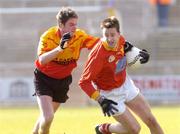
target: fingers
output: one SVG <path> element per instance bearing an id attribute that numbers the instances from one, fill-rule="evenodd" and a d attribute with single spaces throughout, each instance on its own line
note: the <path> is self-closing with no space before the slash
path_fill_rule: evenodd
<path id="1" fill-rule="evenodd" d="M 143 49 L 143 50 L 139 52 L 139 55 L 144 58 L 148 58 L 149 56 L 148 52 L 147 51 Z"/>
<path id="2" fill-rule="evenodd" d="M 104 116 L 106 116 L 106 112 L 104 110 L 103 112 Z"/>
<path id="3" fill-rule="evenodd" d="M 111 115 L 110 111 L 106 111 L 106 113 L 104 110 L 103 114 L 104 112 L 104 116 L 108 115 L 106 116 L 110 117 Z"/>
<path id="4" fill-rule="evenodd" d="M 65 42 L 69 40 L 70 39 L 63 39 L 63 42 Z"/>
<path id="5" fill-rule="evenodd" d="M 143 58 L 140 59 L 140 63 L 142 64 L 147 63 L 149 59 L 149 55 L 146 50 L 143 49 L 142 52 L 141 50 L 139 55 Z"/>
<path id="6" fill-rule="evenodd" d="M 141 64 L 147 63 L 148 60 L 143 58 L 141 58 L 140 61 Z"/>
<path id="7" fill-rule="evenodd" d="M 112 100 L 109 100 L 111 104 L 118 105 L 118 103 Z"/>
<path id="8" fill-rule="evenodd" d="M 64 34 L 63 34 L 60 45 L 62 49 L 64 49 L 68 46 L 66 45 L 64 45 L 66 41 L 67 42 L 71 37 L 71 33 L 69 32 Z"/>
<path id="9" fill-rule="evenodd" d="M 147 52 L 147 50 L 146 49 L 142 49 L 142 51 Z"/>
<path id="10" fill-rule="evenodd" d="M 112 100 L 108 99 L 104 97 L 101 97 L 98 101 L 98 102 L 100 105 L 102 109 L 104 116 L 108 115 L 107 116 L 109 117 L 113 115 L 117 112 L 118 112 L 118 109 L 113 105 L 118 105 L 118 103 Z"/>
<path id="11" fill-rule="evenodd" d="M 111 115 L 110 112 L 107 112 L 108 117 L 112 116 Z"/>
<path id="12" fill-rule="evenodd" d="M 104 110 L 103 111 L 105 117 L 107 115 L 109 117 L 113 115 L 120 110 L 118 110 L 118 109 L 113 106 L 110 106 L 108 109 Z"/>
<path id="13" fill-rule="evenodd" d="M 72 33 L 68 32 L 64 34 L 63 35 L 63 40 L 67 40 L 66 41 L 71 38 L 71 34 Z"/>
<path id="14" fill-rule="evenodd" d="M 113 108 L 110 108 L 116 112 L 120 111 L 116 108 L 117 107 L 111 106 Z"/>
<path id="15" fill-rule="evenodd" d="M 112 115 L 114 115 L 116 113 L 112 110 L 111 110 L 108 112 Z"/>
<path id="16" fill-rule="evenodd" d="M 147 57 L 148 53 L 147 55 L 147 52 L 143 51 L 141 51 L 140 50 L 139 55 L 144 58 Z"/>
<path id="17" fill-rule="evenodd" d="M 110 116 L 114 115 L 115 113 L 119 111 L 118 109 L 113 106 L 111 106 L 111 109 L 109 111 Z"/>

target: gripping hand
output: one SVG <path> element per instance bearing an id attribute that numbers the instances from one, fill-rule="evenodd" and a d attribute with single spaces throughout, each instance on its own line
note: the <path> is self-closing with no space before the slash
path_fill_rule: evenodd
<path id="1" fill-rule="evenodd" d="M 148 54 L 147 50 L 143 49 L 139 52 L 141 53 L 139 54 L 141 58 L 140 59 L 140 63 L 143 64 L 148 62 L 149 60 L 150 55 Z"/>
<path id="2" fill-rule="evenodd" d="M 71 34 L 72 33 L 68 32 L 64 34 L 63 34 L 60 44 L 61 49 L 65 49 L 67 47 L 64 46 L 65 42 L 69 40 L 71 38 Z"/>
<path id="3" fill-rule="evenodd" d="M 125 43 L 124 50 L 125 53 L 129 51 L 131 51 L 131 50 L 133 46 L 132 44 L 126 41 Z"/>
<path id="4" fill-rule="evenodd" d="M 116 112 L 119 110 L 112 105 L 117 105 L 117 103 L 104 97 L 105 96 L 101 96 L 98 100 L 98 102 L 100 105 L 104 114 L 105 117 L 107 115 L 109 117 L 115 114 L 115 112 Z"/>

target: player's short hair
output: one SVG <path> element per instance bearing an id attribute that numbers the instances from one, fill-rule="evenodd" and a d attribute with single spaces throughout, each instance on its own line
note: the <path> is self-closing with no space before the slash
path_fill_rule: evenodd
<path id="1" fill-rule="evenodd" d="M 58 13 L 56 16 L 57 22 L 59 24 L 64 24 L 71 18 L 78 18 L 78 16 L 76 12 L 72 9 L 69 7 L 62 7 L 62 8 Z"/>
<path id="2" fill-rule="evenodd" d="M 111 28 L 116 28 L 117 31 L 120 32 L 120 28 L 118 19 L 114 16 L 110 16 L 112 17 L 109 17 L 103 20 L 101 24 L 101 28 L 108 28 L 106 29 Z"/>

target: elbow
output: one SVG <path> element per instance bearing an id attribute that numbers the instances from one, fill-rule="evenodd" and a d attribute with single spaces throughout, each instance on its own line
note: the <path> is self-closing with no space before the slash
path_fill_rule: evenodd
<path id="1" fill-rule="evenodd" d="M 41 57 L 39 57 L 39 62 L 41 65 L 45 65 L 46 63 L 46 61 Z"/>
<path id="2" fill-rule="evenodd" d="M 82 78 L 81 78 L 78 83 L 78 84 L 82 90 L 85 90 L 87 86 L 87 81 Z"/>
<path id="3" fill-rule="evenodd" d="M 83 82 L 81 78 L 78 83 L 78 84 L 82 89 Z"/>

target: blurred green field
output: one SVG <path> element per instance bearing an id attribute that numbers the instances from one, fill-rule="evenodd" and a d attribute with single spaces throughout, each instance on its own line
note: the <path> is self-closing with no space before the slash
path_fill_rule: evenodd
<path id="1" fill-rule="evenodd" d="M 94 134 L 94 126 L 97 124 L 105 122 L 114 122 L 113 118 L 103 117 L 100 109 L 95 107 L 77 108 L 72 108 L 62 107 L 62 109 L 58 111 L 57 111 L 51 130 L 51 134 Z M 37 108 L 1 108 L 0 111 L 0 126 L 1 134 L 30 134 L 33 126 L 37 118 L 39 113 Z M 172 106 L 174 107 L 153 107 L 152 110 L 155 115 L 163 128 L 165 132 L 165 134 L 180 134 L 180 107 L 176 107 Z M 140 121 L 141 125 L 142 125 L 142 129 L 140 134 L 149 134 L 148 128 Z"/>

